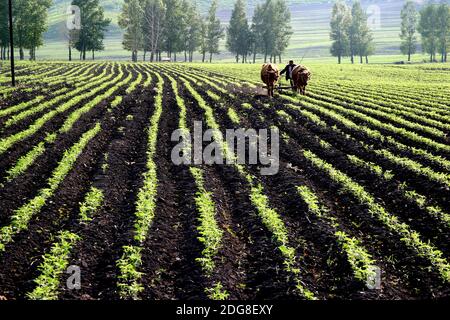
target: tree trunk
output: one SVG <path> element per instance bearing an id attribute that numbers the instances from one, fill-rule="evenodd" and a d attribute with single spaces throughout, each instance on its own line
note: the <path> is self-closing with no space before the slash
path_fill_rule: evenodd
<path id="1" fill-rule="evenodd" d="M 211 51 L 210 56 L 210 63 L 212 63 L 213 54 Z"/>
<path id="2" fill-rule="evenodd" d="M 72 52 L 70 44 L 68 50 L 69 48 L 69 61 L 72 61 Z"/>
<path id="3" fill-rule="evenodd" d="M 22 47 L 21 46 L 19 50 L 20 60 L 24 60 L 24 51 Z"/>
<path id="4" fill-rule="evenodd" d="M 341 63 L 342 58 L 341 55 L 338 55 L 338 64 L 342 64 Z"/>
<path id="5" fill-rule="evenodd" d="M 95 52 L 96 51 L 92 50 L 92 59 L 94 62 L 95 58 Z"/>
<path id="6" fill-rule="evenodd" d="M 366 64 L 369 64 L 369 60 L 368 56 L 364 57 L 366 58 Z"/>
<path id="7" fill-rule="evenodd" d="M 255 52 L 253 54 L 253 64 L 256 64 L 256 49 Z"/>

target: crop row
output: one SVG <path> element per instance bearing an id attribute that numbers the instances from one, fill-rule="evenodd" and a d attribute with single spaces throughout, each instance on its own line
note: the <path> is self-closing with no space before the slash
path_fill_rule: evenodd
<path id="1" fill-rule="evenodd" d="M 356 200 L 367 208 L 370 214 L 386 226 L 389 230 L 398 235 L 401 241 L 416 252 L 420 256 L 426 258 L 440 275 L 445 282 L 450 282 L 450 266 L 447 260 L 443 257 L 443 253 L 431 244 L 423 241 L 420 234 L 413 230 L 405 223 L 401 223 L 397 217 L 386 211 L 384 207 L 379 204 L 374 197 L 365 190 L 362 186 L 355 182 L 348 176 L 342 172 L 336 169 L 330 164 L 324 161 L 308 150 L 303 152 L 303 156 L 310 161 L 312 165 L 325 174 L 333 181 L 340 186 L 342 192 L 353 196 Z"/>
<path id="2" fill-rule="evenodd" d="M 335 120 L 339 122 L 343 122 L 347 127 L 359 132 L 363 133 L 368 136 L 371 140 L 378 140 L 383 145 L 387 144 L 395 150 L 410 153 L 415 156 L 422 158 L 427 162 L 433 163 L 447 171 L 450 166 L 450 162 L 446 159 L 440 156 L 431 153 L 423 149 L 412 146 L 407 146 L 399 142 L 393 137 L 387 136 L 376 130 L 356 124 L 354 122 L 339 114 L 332 109 L 326 107 L 330 104 L 323 105 L 325 106 L 321 108 L 320 102 L 314 101 L 311 103 L 307 103 L 306 101 L 302 101 L 302 106 L 305 107 L 314 112 L 318 111 L 323 112 L 321 115 L 331 116 Z M 281 97 L 287 101 L 298 102 L 296 99 L 285 95 Z M 240 85 L 235 81 L 229 81 L 235 85 Z M 303 108 L 295 108 L 299 111 L 303 111 Z"/>
<path id="3" fill-rule="evenodd" d="M 4 153 L 18 142 L 34 134 L 41 128 L 49 121 L 57 115 L 62 113 L 68 110 L 80 102 L 91 97 L 105 89 L 109 86 L 117 82 L 120 78 L 113 75 L 105 79 L 113 78 L 113 80 L 102 83 L 103 80 L 100 79 L 99 82 L 101 85 L 97 84 L 97 86 L 88 93 L 82 95 L 78 95 L 66 102 L 59 106 L 55 109 L 45 114 L 37 120 L 26 129 L 10 136 L 0 140 L 0 154 Z M 75 95 L 72 91 L 71 96 Z M 80 92 L 82 90 L 74 90 Z M 58 98 L 58 101 L 63 100 Z"/>
<path id="4" fill-rule="evenodd" d="M 348 97 L 353 96 L 361 100 L 369 101 L 384 107 L 392 107 L 393 110 L 397 110 L 408 111 L 413 113 L 425 115 L 429 117 L 444 121 L 447 120 L 443 117 L 450 114 L 450 112 L 447 107 L 438 104 L 434 102 L 422 102 L 412 101 L 410 96 L 406 97 L 401 97 L 397 95 L 380 92 L 374 92 L 356 88 L 349 86 L 336 86 L 336 87 L 324 84 L 315 84 L 316 87 L 322 90 L 328 90 L 337 93 L 341 93 Z"/>
<path id="5" fill-rule="evenodd" d="M 325 207 L 319 204 L 319 200 L 315 195 L 311 189 L 306 186 L 298 186 L 299 197 L 308 205 L 309 211 L 319 219 L 323 220 L 328 226 L 334 230 L 334 236 L 341 249 L 344 253 L 353 271 L 355 279 L 365 283 L 369 280 L 374 278 L 376 274 L 376 268 L 370 254 L 361 245 L 358 240 L 348 235 L 342 228 L 334 217 L 329 212 Z M 268 207 L 268 203 L 263 199 L 260 201 L 253 199 L 260 204 L 254 204 L 257 206 L 266 206 L 265 210 L 272 210 Z M 280 232 L 283 228 L 280 224 L 277 231 L 281 234 L 278 239 L 282 239 L 281 235 L 286 233 Z M 259 193 L 262 193 L 262 186 L 259 186 Z M 276 225 L 280 223 L 272 222 L 271 225 Z M 251 105 L 249 105 L 246 109 L 251 109 Z"/>
<path id="6" fill-rule="evenodd" d="M 139 294 L 144 290 L 140 282 L 142 274 L 139 270 L 142 264 L 142 249 L 155 216 L 156 202 L 158 187 L 158 183 L 157 166 L 155 161 L 160 121 L 163 110 L 163 89 L 164 81 L 160 75 L 156 73 L 157 83 L 156 87 L 157 91 L 154 104 L 155 108 L 154 113 L 150 121 L 150 126 L 148 131 L 147 154 L 147 171 L 144 175 L 143 185 L 139 191 L 136 206 L 134 230 L 134 238 L 137 244 L 135 245 L 123 247 L 123 255 L 117 263 L 120 272 L 118 284 L 120 295 L 123 299 L 139 299 Z"/>
<path id="7" fill-rule="evenodd" d="M 50 134 L 41 142 L 32 148 L 32 150 L 18 160 L 8 172 L 8 180 L 10 181 L 16 178 L 27 170 L 36 160 L 40 156 L 45 152 L 47 146 L 52 144 L 61 133 L 68 133 L 81 116 L 87 113 L 95 107 L 101 104 L 101 102 L 110 99 L 120 88 L 126 86 L 131 80 L 133 74 L 129 73 L 128 77 L 121 81 L 115 84 L 104 93 L 97 96 L 79 108 L 75 109 L 66 119 L 60 128 L 56 133 Z M 143 78 L 138 78 L 130 84 L 130 89 L 126 90 L 131 93 L 135 90 L 137 85 Z M 111 108 L 115 107 L 121 102 L 122 98 L 121 96 L 117 96 L 111 103 Z M 124 75 L 119 74 L 119 79 Z M 120 97 L 120 101 L 116 98 Z"/>
<path id="8" fill-rule="evenodd" d="M 53 107 L 62 101 L 69 98 L 76 97 L 72 100 L 75 104 L 78 98 L 82 96 L 81 93 L 90 89 L 98 87 L 99 85 L 108 81 L 115 77 L 115 75 L 111 73 L 108 77 L 105 68 L 104 72 L 95 78 L 91 79 L 89 83 L 75 89 L 64 94 L 59 95 L 52 99 L 39 104 L 39 105 L 15 115 L 8 119 L 5 123 L 5 127 L 10 127 L 29 117 Z M 123 75 L 122 74 L 120 69 L 119 76 Z"/>
<path id="9" fill-rule="evenodd" d="M 290 246 L 288 233 L 285 225 L 279 214 L 275 209 L 271 208 L 268 197 L 264 193 L 264 189 L 261 183 L 241 165 L 235 164 L 236 170 L 247 183 L 250 193 L 250 200 L 258 213 L 261 220 L 266 227 L 271 233 L 275 242 L 277 243 L 279 251 L 284 259 L 284 264 L 286 271 L 290 273 L 297 283 L 296 288 L 299 294 L 308 299 L 315 299 L 314 294 L 305 287 L 299 277 L 300 271 L 297 267 L 295 248 Z M 198 105 L 204 112 L 207 125 L 209 129 L 213 129 L 215 133 L 214 140 L 220 143 L 222 153 L 229 162 L 233 163 L 235 158 L 234 152 L 230 150 L 228 145 L 224 143 L 218 134 L 220 128 L 215 119 L 213 108 L 207 104 L 198 92 L 194 89 L 186 78 L 179 77 L 186 89 L 196 101 Z"/>
<path id="10" fill-rule="evenodd" d="M 76 161 L 91 140 L 101 131 L 101 127 L 98 122 L 94 127 L 85 133 L 83 135 L 80 140 L 64 153 L 63 157 L 48 180 L 48 186 L 40 190 L 37 196 L 29 201 L 14 212 L 10 224 L 0 229 L 0 252 L 5 251 L 5 246 L 12 241 L 14 236 L 28 228 L 29 221 L 42 210 L 41 209 L 52 196 L 64 179 L 72 169 Z"/>
<path id="11" fill-rule="evenodd" d="M 57 240 L 52 246 L 51 251 L 43 256 L 43 261 L 38 267 L 40 274 L 34 281 L 36 286 L 34 290 L 27 295 L 30 300 L 56 300 L 58 299 L 61 276 L 66 272 L 69 265 L 69 259 L 75 245 L 82 239 L 77 233 L 67 230 L 59 232 Z M 104 197 L 103 191 L 97 188 L 92 187 L 85 197 L 84 201 L 81 205 L 79 211 L 79 225 L 87 224 L 92 220 L 95 213 L 102 205 Z"/>
<path id="12" fill-rule="evenodd" d="M 382 113 L 395 115 L 399 119 L 411 119 L 411 121 L 415 121 L 419 124 L 423 123 L 425 125 L 443 130 L 450 130 L 448 115 L 440 115 L 434 111 L 423 111 L 416 108 L 402 106 L 397 102 L 389 102 L 385 100 L 380 101 L 372 98 L 362 98 L 360 94 L 357 95 L 353 93 L 344 93 L 341 91 L 323 87 L 312 90 L 320 95 L 329 95 L 334 98 L 347 102 L 347 105 L 351 105 L 351 103 L 355 103 L 371 110 L 375 110 L 379 111 L 371 114 L 383 117 Z M 389 120 L 395 119 L 395 117 L 391 119 L 387 118 Z"/>
<path id="13" fill-rule="evenodd" d="M 222 245 L 223 232 L 218 225 L 216 218 L 216 206 L 212 197 L 212 193 L 206 190 L 203 169 L 196 167 L 191 167 L 190 171 L 197 189 L 195 200 L 197 210 L 199 214 L 198 220 L 200 225 L 197 228 L 199 233 L 198 238 L 199 242 L 203 245 L 202 256 L 197 258 L 203 270 L 206 277 L 210 277 L 214 272 L 216 267 L 215 264 L 219 250 Z M 179 129 L 186 133 L 188 129 L 186 118 L 187 110 L 183 98 L 180 97 L 179 92 L 178 85 L 175 79 L 167 73 L 165 75 L 169 80 L 179 108 Z M 229 295 L 223 288 L 221 282 L 217 282 L 210 287 L 205 289 L 206 294 L 213 300 L 222 300 L 227 299 Z M 185 154 L 191 154 L 191 146 L 187 143 L 183 151 Z"/>
<path id="14" fill-rule="evenodd" d="M 367 152 L 372 152 L 379 155 L 383 156 L 391 161 L 404 167 L 417 174 L 427 177 L 431 180 L 447 185 L 449 180 L 448 175 L 436 172 L 415 162 L 408 159 L 395 156 L 391 153 L 386 150 L 372 150 L 364 144 L 363 145 L 367 150 Z M 448 224 L 448 215 L 442 209 L 437 206 L 431 205 L 426 206 L 426 210 L 430 215 L 435 216 L 446 224 Z M 298 107 L 294 107 L 298 111 L 310 121 L 311 121 L 322 127 L 327 128 L 327 125 L 316 115 L 309 112 Z M 411 198 L 411 194 L 419 194 L 414 190 L 410 190 L 409 192 L 405 191 L 403 195 L 407 198 Z M 425 196 L 421 195 L 419 203 L 418 203 L 420 207 L 424 207 L 423 200 L 426 199 Z M 277 112 L 281 114 L 282 110 Z"/>
<path id="15" fill-rule="evenodd" d="M 442 253 L 438 250 L 431 246 L 429 247 L 424 243 L 416 239 L 419 235 L 415 232 L 409 229 L 409 227 L 404 224 L 399 223 L 396 218 L 392 218 L 385 212 L 384 208 L 373 202 L 373 198 L 358 185 L 354 184 L 349 184 L 350 188 L 353 185 L 360 194 L 363 200 L 367 202 L 370 206 L 371 213 L 377 213 L 382 220 L 386 222 L 390 228 L 396 228 L 402 232 L 402 236 L 408 235 L 409 238 L 404 241 L 408 244 L 415 246 L 420 255 L 426 256 L 439 271 L 441 275 L 446 280 L 448 276 L 447 266 L 445 260 L 442 260 Z M 448 215 L 444 213 L 437 207 L 430 206 L 426 209 L 435 215 L 436 215 L 444 221 L 448 221 Z M 314 157 L 309 152 L 304 155 L 309 156 L 310 160 L 313 159 L 315 164 L 326 163 L 314 155 Z M 413 191 L 405 191 L 405 195 L 410 197 L 415 194 L 418 194 Z M 424 196 L 422 196 L 420 201 L 422 206 L 424 205 Z M 336 171 L 340 174 L 340 177 L 347 177 L 342 172 Z M 316 115 L 316 122 L 323 123 Z M 328 168 L 330 167 L 324 166 L 323 168 Z M 389 225 L 391 223 L 395 225 Z"/>

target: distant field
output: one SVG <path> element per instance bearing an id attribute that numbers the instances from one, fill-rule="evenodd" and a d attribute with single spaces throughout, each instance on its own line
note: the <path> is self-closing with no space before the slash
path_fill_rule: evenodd
<path id="1" fill-rule="evenodd" d="M 313 74 L 305 97 L 282 91 L 271 100 L 263 94 L 259 65 L 217 64 L 160 64 L 112 62 L 84 63 L 46 62 L 18 64 L 18 88 L 11 88 L 5 74 L 0 80 L 0 263 L 0 299 L 5 300 L 27 299 L 102 300 L 134 299 L 151 300 L 323 300 L 344 299 L 381 300 L 449 298 L 450 268 L 450 64 L 392 65 L 333 65 L 314 62 L 307 63 Z M 220 138 L 230 129 L 278 129 L 280 141 L 279 158 L 274 150 L 272 165 L 279 164 L 278 174 L 267 176 L 260 171 L 265 165 L 235 164 L 235 150 Z M 198 120 L 204 129 L 215 129 L 216 156 L 224 157 L 230 165 L 174 164 L 172 151 L 179 145 L 170 138 L 175 131 L 192 133 Z M 68 266 L 81 267 L 81 290 L 69 290 L 66 285 Z M 277 134 L 269 138 L 259 133 L 260 142 L 275 142 Z M 191 142 L 181 148 L 191 154 Z"/>
<path id="2" fill-rule="evenodd" d="M 292 21 L 294 32 L 290 47 L 286 55 L 295 57 L 324 58 L 329 57 L 330 42 L 329 37 L 329 24 L 332 6 L 332 2 L 319 0 L 303 1 L 289 1 L 292 14 Z M 376 55 L 399 55 L 400 10 L 405 1 L 402 0 L 365 0 L 361 2 L 366 9 L 373 4 L 379 7 L 381 23 L 380 28 L 374 31 L 375 44 L 377 48 Z M 46 35 L 46 45 L 38 50 L 39 59 L 67 59 L 66 46 L 63 35 L 64 29 L 64 13 L 70 0 L 57 0 L 50 11 L 49 31 Z M 99 58 L 129 59 L 129 54 L 121 48 L 122 32 L 117 25 L 117 17 L 120 11 L 123 0 L 103 0 L 103 4 L 108 17 L 112 18 L 112 24 L 106 36 L 105 43 L 106 51 L 97 54 Z M 225 26 L 230 17 L 232 5 L 235 1 L 220 1 L 219 15 Z M 223 53 L 216 59 L 232 61 L 233 57 L 225 52 L 224 44 L 221 45 Z M 197 3 L 205 12 L 210 3 L 210 0 L 204 0 Z M 251 17 L 256 2 L 252 1 L 248 3 L 248 13 Z"/>

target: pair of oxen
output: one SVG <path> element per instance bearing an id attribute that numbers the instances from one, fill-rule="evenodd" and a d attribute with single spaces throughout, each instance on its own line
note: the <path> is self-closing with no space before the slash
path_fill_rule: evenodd
<path id="1" fill-rule="evenodd" d="M 281 76 L 280 70 L 276 64 L 268 63 L 262 66 L 261 74 L 261 78 L 267 87 L 269 96 L 273 98 L 275 88 Z M 306 96 L 306 88 L 311 77 L 311 73 L 309 69 L 302 65 L 297 65 L 292 71 L 291 77 L 294 86 L 293 90 Z"/>

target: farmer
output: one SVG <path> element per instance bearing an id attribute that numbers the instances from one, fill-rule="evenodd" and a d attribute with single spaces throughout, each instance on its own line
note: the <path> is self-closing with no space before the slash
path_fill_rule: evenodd
<path id="1" fill-rule="evenodd" d="M 282 74 L 286 73 L 286 81 L 290 81 L 291 87 L 295 87 L 294 86 L 292 75 L 292 72 L 297 65 L 296 64 L 295 65 L 293 60 L 291 60 L 287 66 L 281 71 L 281 75 L 284 75 Z"/>

